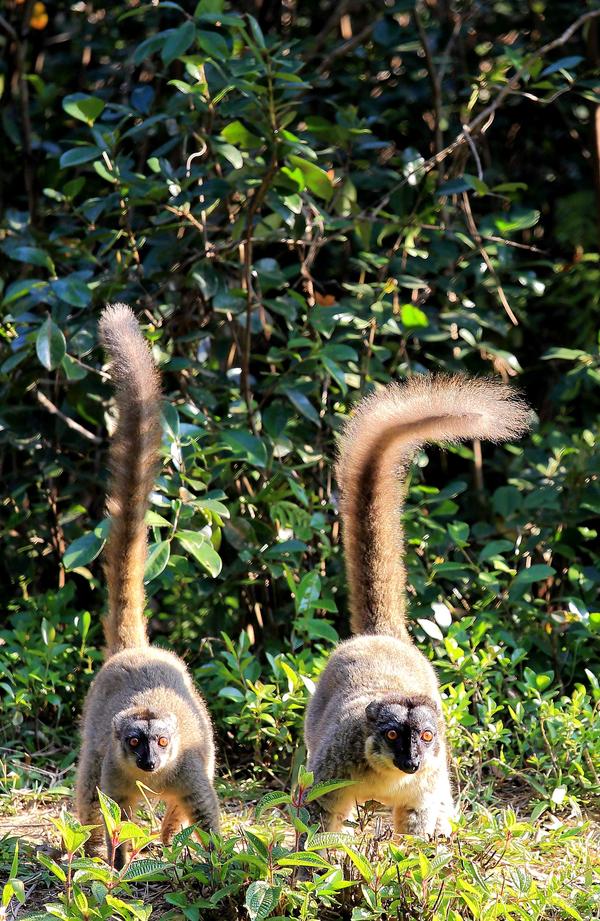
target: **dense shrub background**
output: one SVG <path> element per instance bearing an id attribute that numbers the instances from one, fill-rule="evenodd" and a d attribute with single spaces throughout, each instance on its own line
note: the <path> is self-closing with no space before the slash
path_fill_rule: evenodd
<path id="1" fill-rule="evenodd" d="M 412 476 L 406 524 L 413 631 L 441 668 L 461 783 L 524 779 L 546 808 L 596 793 L 600 646 L 598 543 L 598 235 L 597 20 L 595 4 L 495 2 L 236 4 L 104 4 L 49 2 L 44 7 L 8 0 L 0 14 L 2 137 L 0 440 L 3 615 L 0 634 L 1 695 L 5 783 L 25 784 L 30 753 L 40 750 L 65 770 L 73 760 L 73 725 L 98 656 L 104 585 L 100 563 L 111 391 L 95 335 L 101 305 L 118 299 L 134 305 L 162 369 L 165 395 L 164 465 L 152 506 L 148 594 L 153 638 L 185 654 L 207 695 L 220 734 L 223 766 L 243 777 L 257 765 L 287 782 L 298 743 L 305 697 L 334 640 L 349 632 L 332 466 L 336 431 L 359 395 L 392 379 L 434 370 L 500 375 L 521 387 L 540 417 L 531 435 L 512 447 L 469 446 L 420 454 Z"/>

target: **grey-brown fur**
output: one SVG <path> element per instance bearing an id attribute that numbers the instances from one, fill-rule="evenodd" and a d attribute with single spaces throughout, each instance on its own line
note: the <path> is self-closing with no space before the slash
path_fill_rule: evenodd
<path id="1" fill-rule="evenodd" d="M 339 829 L 355 804 L 373 799 L 391 807 L 396 832 L 423 835 L 448 832 L 454 807 L 448 771 L 443 717 L 437 679 L 432 665 L 410 640 L 405 621 L 405 574 L 401 520 L 408 466 L 418 447 L 427 442 L 455 442 L 479 437 L 499 441 L 520 435 L 529 427 L 529 409 L 509 387 L 493 381 L 441 376 L 415 378 L 403 385 L 394 384 L 362 401 L 346 428 L 341 441 L 336 473 L 341 489 L 340 507 L 350 593 L 351 624 L 355 637 L 339 645 L 330 658 L 307 709 L 305 739 L 315 780 L 350 779 L 356 783 L 311 803 L 313 818 L 319 818 L 327 830 Z M 390 729 L 398 738 L 391 742 L 386 734 Z"/>
<path id="2" fill-rule="evenodd" d="M 106 550 L 109 609 L 105 622 L 106 662 L 92 684 L 85 701 L 82 725 L 82 746 L 76 779 L 76 808 L 81 823 L 102 825 L 97 788 L 119 803 L 125 815 L 131 816 L 142 797 L 136 785 L 140 781 L 168 804 L 161 832 L 166 843 L 186 820 L 216 831 L 219 827 L 219 808 L 213 785 L 215 755 L 212 726 L 205 703 L 194 687 L 183 661 L 174 654 L 148 645 L 145 626 L 143 576 L 146 553 L 146 529 L 144 518 L 156 470 L 160 435 L 160 386 L 153 360 L 131 309 L 123 304 L 105 308 L 100 321 L 101 338 L 111 358 L 119 415 L 118 428 L 111 445 L 112 486 L 108 505 L 113 520 Z M 86 846 L 88 855 L 98 854 L 104 833 L 99 826 Z M 116 867 L 123 866 L 125 844 L 114 854 Z"/>

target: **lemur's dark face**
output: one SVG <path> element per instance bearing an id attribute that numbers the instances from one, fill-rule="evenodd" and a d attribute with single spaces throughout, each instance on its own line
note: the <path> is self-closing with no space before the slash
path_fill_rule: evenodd
<path id="1" fill-rule="evenodd" d="M 163 716 L 144 712 L 126 711 L 114 717 L 113 723 L 115 735 L 123 758 L 138 769 L 148 773 L 161 771 L 176 756 L 178 748 L 177 724 L 174 715 L 168 714 Z"/>
<path id="2" fill-rule="evenodd" d="M 370 732 L 369 743 L 369 760 L 382 764 L 391 763 L 399 770 L 407 774 L 414 774 L 425 765 L 439 752 L 440 742 L 439 738 L 441 715 L 434 701 L 426 697 L 413 697 L 374 701 L 365 708 Z"/>

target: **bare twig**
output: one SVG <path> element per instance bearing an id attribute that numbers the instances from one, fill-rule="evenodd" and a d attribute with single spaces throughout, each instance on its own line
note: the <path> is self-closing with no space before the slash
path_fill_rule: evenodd
<path id="1" fill-rule="evenodd" d="M 518 326 L 518 321 L 510 306 L 505 293 L 495 269 L 487 252 L 483 245 L 483 241 L 477 227 L 471 209 L 468 194 L 463 191 L 462 196 L 463 207 L 469 231 L 494 281 L 498 297 L 504 309 L 514 326 Z"/>
<path id="2" fill-rule="evenodd" d="M 317 68 L 317 73 L 322 73 L 329 70 L 333 62 L 339 57 L 348 53 L 368 38 L 375 27 L 376 22 L 371 22 L 349 39 L 332 50 L 328 56 L 324 58 Z"/>
<path id="3" fill-rule="evenodd" d="M 463 130 L 468 145 L 475 160 L 479 180 L 483 180 L 483 174 L 480 157 L 472 138 L 468 125 L 463 125 Z"/>
<path id="4" fill-rule="evenodd" d="M 36 389 L 36 397 L 39 403 L 49 412 L 57 416 L 71 429 L 76 431 L 88 440 L 97 445 L 102 444 L 102 439 L 95 435 L 77 422 L 66 415 L 40 391 Z"/>
<path id="5" fill-rule="evenodd" d="M 313 55 L 317 54 L 326 42 L 330 32 L 334 30 L 338 25 L 341 19 L 349 10 L 353 5 L 353 0 L 342 0 L 335 8 L 326 21 L 324 27 L 316 37 L 314 46 Z"/>
<path id="6" fill-rule="evenodd" d="M 405 174 L 402 180 L 395 184 L 372 211 L 362 212 L 359 217 L 376 217 L 379 212 L 387 206 L 393 194 L 409 182 L 413 175 L 426 173 L 441 163 L 458 148 L 467 142 L 467 136 L 478 132 L 483 135 L 491 123 L 498 108 L 503 104 L 507 97 L 517 91 L 520 80 L 529 69 L 533 61 L 546 55 L 551 51 L 563 45 L 586 23 L 600 16 L 600 8 L 581 14 L 560 36 L 528 55 L 523 64 L 501 89 L 495 99 L 467 124 L 454 140 L 423 163 L 419 164 Z"/>
<path id="7" fill-rule="evenodd" d="M 12 41 L 17 41 L 17 35 L 14 29 L 10 23 L 0 14 L 0 27 L 8 34 Z"/>
<path id="8" fill-rule="evenodd" d="M 426 61 L 428 74 L 432 89 L 432 95 L 434 111 L 434 121 L 435 149 L 441 149 L 443 142 L 443 134 L 441 128 L 442 106 L 442 88 L 437 69 L 434 62 L 433 57 L 425 29 L 420 16 L 417 3 L 413 11 L 413 16 Z"/>

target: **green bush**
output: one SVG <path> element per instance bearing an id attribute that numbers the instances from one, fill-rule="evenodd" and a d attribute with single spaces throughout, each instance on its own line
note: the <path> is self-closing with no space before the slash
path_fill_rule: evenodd
<path id="1" fill-rule="evenodd" d="M 348 634 L 345 580 L 332 463 L 337 432 L 360 395 L 393 379 L 434 370 L 498 375 L 521 386 L 539 417 L 532 433 L 517 444 L 495 448 L 474 444 L 418 454 L 405 509 L 412 633 L 440 670 L 458 784 L 466 806 L 519 800 L 528 817 L 481 811 L 446 849 L 417 844 L 410 854 L 368 837 L 311 885 L 291 880 L 288 824 L 262 819 L 235 838 L 195 846 L 191 865 L 184 849 L 151 859 L 173 918 L 245 910 L 253 920 L 274 916 L 373 918 L 590 918 L 595 910 L 591 870 L 565 826 L 548 832 L 544 813 L 582 810 L 598 796 L 600 624 L 597 519 L 600 506 L 598 435 L 598 231 L 592 185 L 597 176 L 597 12 L 593 4 L 499 2 L 362 4 L 245 2 L 225 9 L 222 0 L 94 5 L 8 1 L 0 14 L 1 165 L 0 278 L 0 468 L 3 480 L 0 568 L 5 605 L 0 631 L 1 783 L 18 796 L 44 788 L 44 767 L 66 771 L 75 759 L 74 733 L 83 698 L 101 657 L 107 432 L 112 426 L 111 391 L 95 329 L 102 304 L 122 300 L 134 305 L 161 369 L 164 387 L 163 465 L 148 518 L 151 546 L 146 576 L 151 639 L 184 653 L 215 717 L 223 774 L 253 795 L 258 785 L 289 789 L 302 761 L 301 730 L 305 702 L 334 642 Z M 126 879 L 106 894 L 107 872 L 78 862 L 78 890 L 67 887 L 53 916 L 146 918 L 149 912 Z M 3 905 L 22 896 L 11 851 Z M 554 862 L 543 886 L 535 873 L 546 858 Z"/>

